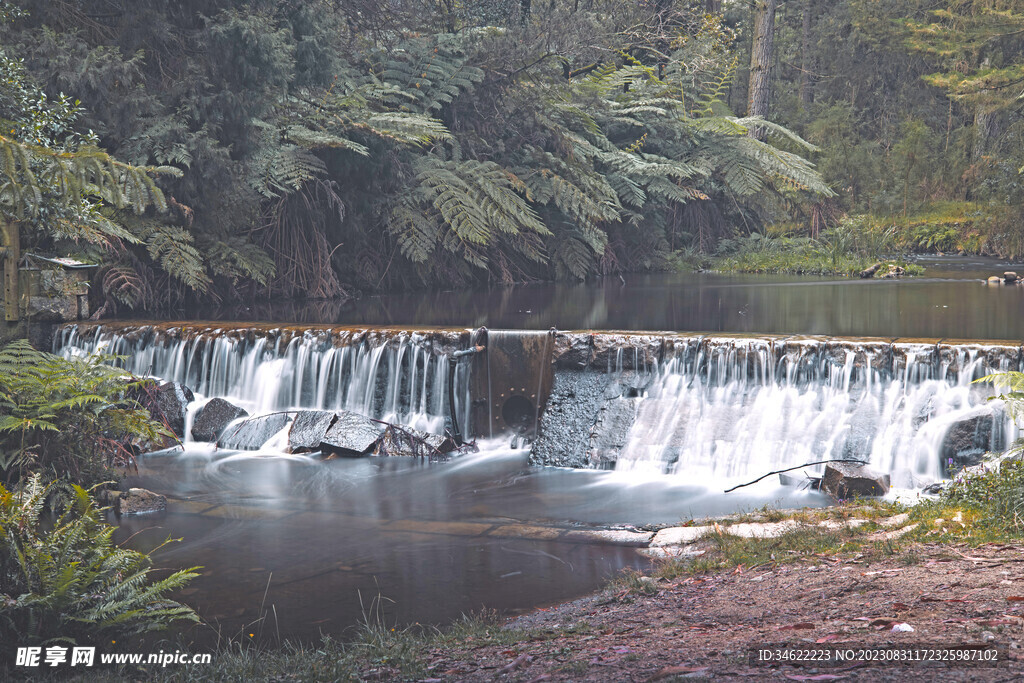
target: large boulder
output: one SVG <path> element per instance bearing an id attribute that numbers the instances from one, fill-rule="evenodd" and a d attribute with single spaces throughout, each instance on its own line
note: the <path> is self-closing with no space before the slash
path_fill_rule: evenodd
<path id="1" fill-rule="evenodd" d="M 977 465 L 981 463 L 992 442 L 994 419 L 994 415 L 990 412 L 962 420 L 952 424 L 943 439 L 940 450 L 941 464 L 945 475 L 949 476 L 965 468 Z"/>
<path id="2" fill-rule="evenodd" d="M 143 402 L 149 410 L 154 419 L 165 423 L 179 439 L 184 438 L 185 430 L 185 422 L 187 405 L 195 399 L 194 394 L 187 386 L 174 382 L 167 382 L 158 386 Z"/>
<path id="3" fill-rule="evenodd" d="M 241 450 L 258 450 L 272 437 L 286 427 L 289 421 L 289 415 L 278 413 L 248 419 L 233 427 L 226 429 L 217 442 L 219 447 Z"/>
<path id="4" fill-rule="evenodd" d="M 247 411 L 221 398 L 214 398 L 202 407 L 196 414 L 191 431 L 192 438 L 198 441 L 215 441 L 229 424 L 235 420 L 249 415 Z"/>
<path id="5" fill-rule="evenodd" d="M 361 415 L 341 410 L 337 414 L 333 423 L 322 438 L 320 446 L 321 450 L 347 456 L 356 456 L 369 454 L 374 448 L 382 435 L 383 428 L 379 423 Z"/>
<path id="6" fill-rule="evenodd" d="M 165 496 L 140 488 L 130 488 L 129 490 L 120 494 L 115 503 L 115 509 L 120 515 L 160 512 L 166 509 L 167 502 Z"/>
<path id="7" fill-rule="evenodd" d="M 890 485 L 890 478 L 888 474 L 877 473 L 862 465 L 851 462 L 836 461 L 827 464 L 822 479 L 821 486 L 822 490 L 836 498 L 845 499 L 857 496 L 883 496 L 888 492 Z"/>
<path id="8" fill-rule="evenodd" d="M 320 450 L 323 440 L 336 418 L 336 414 L 330 411 L 314 410 L 300 411 L 295 417 L 289 432 L 288 449 L 290 453 L 302 453 Z"/>

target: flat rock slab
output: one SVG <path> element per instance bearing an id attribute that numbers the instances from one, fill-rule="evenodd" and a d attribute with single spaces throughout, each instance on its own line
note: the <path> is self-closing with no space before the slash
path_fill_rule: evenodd
<path id="1" fill-rule="evenodd" d="M 290 418 L 285 414 L 273 414 L 247 419 L 237 425 L 228 427 L 218 441 L 218 445 L 223 448 L 243 450 L 258 450 L 272 437 L 283 429 L 288 423 Z"/>
<path id="2" fill-rule="evenodd" d="M 288 447 L 290 453 L 299 453 L 315 451 L 320 449 L 320 445 L 336 418 L 336 414 L 331 411 L 301 411 L 296 415 L 289 432 Z"/>
<path id="3" fill-rule="evenodd" d="M 688 559 L 698 557 L 705 554 L 708 551 L 701 549 L 697 549 L 691 546 L 670 546 L 658 547 L 653 546 L 646 548 L 641 548 L 637 549 L 638 553 L 646 557 L 657 560 L 668 559 Z"/>
<path id="4" fill-rule="evenodd" d="M 563 535 L 561 540 L 585 543 L 603 543 L 633 547 L 647 547 L 656 535 L 652 532 L 644 532 L 624 530 L 570 530 Z"/>
<path id="5" fill-rule="evenodd" d="M 553 540 L 557 538 L 562 534 L 563 530 L 556 528 L 517 524 L 500 526 L 490 531 L 488 535 L 497 537 L 518 538 L 522 538 L 538 540 Z"/>
<path id="6" fill-rule="evenodd" d="M 693 527 L 672 527 L 660 530 L 654 537 L 651 543 L 651 547 L 679 546 L 691 544 L 698 540 L 708 533 L 712 528 L 707 526 L 697 526 Z"/>
<path id="7" fill-rule="evenodd" d="M 211 400 L 200 409 L 196 415 L 191 431 L 194 440 L 208 442 L 215 441 L 229 424 L 235 420 L 249 415 L 247 411 L 219 397 Z"/>
<path id="8" fill-rule="evenodd" d="M 404 519 L 394 521 L 381 528 L 385 531 L 401 531 L 430 534 L 469 536 L 477 536 L 482 535 L 494 526 L 486 523 L 430 521 Z"/>
<path id="9" fill-rule="evenodd" d="M 709 534 L 718 533 L 727 534 L 747 538 L 774 538 L 799 527 L 799 523 L 792 520 L 787 520 L 782 522 L 772 523 L 744 523 L 729 525 L 682 527 L 671 527 L 658 532 L 651 543 L 651 547 L 663 547 L 689 545 Z"/>
<path id="10" fill-rule="evenodd" d="M 322 439 L 320 446 L 322 450 L 327 450 L 344 455 L 362 455 L 370 453 L 381 438 L 383 430 L 379 424 L 368 418 L 351 412 L 338 412 L 334 421 Z"/>
<path id="11" fill-rule="evenodd" d="M 116 509 L 119 514 L 138 514 L 160 512 L 166 509 L 167 501 L 165 496 L 140 488 L 132 488 L 120 495 L 116 502 Z"/>

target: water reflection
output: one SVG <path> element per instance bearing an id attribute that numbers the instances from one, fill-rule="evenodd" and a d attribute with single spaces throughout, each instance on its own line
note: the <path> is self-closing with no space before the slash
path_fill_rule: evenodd
<path id="1" fill-rule="evenodd" d="M 174 315 L 200 319 L 367 325 L 426 325 L 520 329 L 604 329 L 837 335 L 850 336 L 1023 339 L 1024 331 L 1024 287 L 987 287 L 984 278 L 1008 270 L 1024 271 L 1024 265 L 977 257 L 945 257 L 919 260 L 927 269 L 927 277 L 903 280 L 868 280 L 781 276 L 731 275 L 688 273 L 627 276 L 624 286 L 617 277 L 586 283 L 554 283 L 479 291 L 416 292 L 383 296 L 366 296 L 356 301 L 267 304 L 248 307 L 183 311 Z"/>
<path id="2" fill-rule="evenodd" d="M 768 502 L 791 506 L 823 504 L 816 494 L 785 492 L 770 484 L 760 489 L 728 495 L 660 480 L 627 480 L 614 473 L 528 468 L 525 453 L 492 445 L 482 454 L 444 464 L 427 464 L 408 459 L 364 459 L 321 462 L 304 457 L 259 457 L 214 451 L 204 445 L 190 445 L 186 454 L 154 454 L 140 459 L 139 475 L 131 483 L 172 495 L 171 511 L 158 517 L 122 517 L 118 541 L 130 537 L 134 547 L 151 548 L 170 535 L 186 539 L 158 552 L 161 566 L 203 566 L 202 575 L 182 597 L 227 635 L 236 635 L 273 606 L 276 622 L 266 637 L 280 630 L 283 637 L 316 638 L 320 632 L 341 635 L 359 621 L 363 605 L 380 594 L 386 619 L 399 623 L 443 623 L 484 608 L 510 612 L 564 600 L 595 590 L 623 567 L 643 568 L 647 561 L 631 548 L 524 537 L 515 529 L 518 524 L 639 524 L 676 521 L 755 508 Z"/>

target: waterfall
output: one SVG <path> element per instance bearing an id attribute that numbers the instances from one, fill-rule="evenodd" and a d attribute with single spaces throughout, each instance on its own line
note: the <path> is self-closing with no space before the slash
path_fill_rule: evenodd
<path id="1" fill-rule="evenodd" d="M 668 473 L 699 481 L 735 481 L 816 460 L 851 458 L 867 460 L 872 468 L 893 474 L 894 485 L 911 486 L 943 477 L 944 444 L 952 427 L 979 419 L 992 421 L 985 448 L 998 451 L 1016 438 L 1016 428 L 998 401 L 990 402 L 991 386 L 971 381 L 989 373 L 1020 368 L 1018 347 L 814 339 L 776 340 L 695 337 L 677 340 L 658 367 L 644 369 L 638 360 L 633 365 L 645 388 L 636 396 L 623 395 L 615 400 L 632 402 L 635 418 L 620 450 L 603 461 L 615 461 L 615 470 Z M 613 372 L 623 373 L 622 358 L 632 352 L 619 349 Z"/>
<path id="2" fill-rule="evenodd" d="M 443 433 L 448 412 L 447 395 L 449 360 L 426 335 L 410 332 L 383 332 L 319 329 L 296 332 L 272 329 L 238 328 L 179 328 L 164 326 L 70 326 L 62 328 L 54 340 L 55 354 L 70 357 L 101 353 L 120 357 L 114 362 L 133 374 L 186 384 L 201 398 L 222 397 L 254 414 L 301 409 L 345 410 L 431 432 Z M 469 373 L 467 364 L 460 364 L 455 370 L 455 404 L 462 426 L 469 420 Z"/>
<path id="3" fill-rule="evenodd" d="M 1015 345 L 810 337 L 740 337 L 673 334 L 491 331 L 486 356 L 454 367 L 456 413 L 465 434 L 486 436 L 512 431 L 531 439 L 531 463 L 674 475 L 692 481 L 745 481 L 770 471 L 825 459 L 860 459 L 893 476 L 894 486 L 908 487 L 938 479 L 986 450 L 999 451 L 1016 439 L 1018 430 L 989 386 L 972 381 L 989 373 L 1021 369 L 1021 348 Z M 117 362 L 132 373 L 187 384 L 202 400 L 220 396 L 255 414 L 300 409 L 346 410 L 425 431 L 443 432 L 448 416 L 449 353 L 469 345 L 471 332 L 276 328 L 269 326 L 138 325 L 64 326 L 55 341 L 55 351 L 66 357 L 100 352 L 121 357 Z"/>

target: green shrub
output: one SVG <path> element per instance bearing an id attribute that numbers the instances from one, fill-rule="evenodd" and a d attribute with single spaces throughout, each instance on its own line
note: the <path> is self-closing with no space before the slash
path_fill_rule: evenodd
<path id="1" fill-rule="evenodd" d="M 151 557 L 147 554 L 116 547 L 110 539 L 115 528 L 101 522 L 100 515 L 84 488 L 70 485 L 70 495 L 61 495 L 55 483 L 43 484 L 40 475 L 32 475 L 20 490 L 9 490 L 0 484 L 0 643 L 34 646 L 60 642 L 79 644 L 100 642 L 165 628 L 177 620 L 199 621 L 192 609 L 162 596 L 181 587 L 197 575 L 191 569 L 178 571 L 159 581 L 151 580 Z M 59 511 L 50 521 L 45 513 L 48 499 Z M 2 652 L 0 658 L 12 653 Z"/>
<path id="2" fill-rule="evenodd" d="M 1014 457 L 995 464 L 979 473 L 958 475 L 943 493 L 942 502 L 948 505 L 972 509 L 981 513 L 976 523 L 996 530 L 1017 533 L 1024 532 L 1024 462 Z"/>
<path id="3" fill-rule="evenodd" d="M 879 260 L 878 250 L 893 243 L 891 232 L 860 229 L 844 224 L 821 233 L 820 238 L 782 236 L 770 237 L 755 233 L 748 236 L 722 241 L 719 248 L 719 255 L 712 261 L 715 270 L 753 273 L 855 276 Z M 898 260 L 885 262 L 903 267 L 907 275 L 918 275 L 924 272 L 922 267 Z"/>
<path id="4" fill-rule="evenodd" d="M 104 364 L 101 357 L 69 360 L 35 350 L 26 341 L 17 341 L 0 350 L 0 481 L 7 483 L 21 479 L 27 472 L 44 472 L 48 478 L 69 477 L 72 481 L 93 483 L 107 478 L 106 467 L 113 465 L 125 465 L 132 463 L 134 443 L 161 440 L 171 434 L 133 399 L 149 381 L 131 377 L 123 371 Z"/>
<path id="5" fill-rule="evenodd" d="M 940 502 L 953 506 L 959 506 L 980 512 L 978 524 L 999 531 L 1015 533 L 1024 533 L 1024 441 L 1018 440 L 1000 457 L 992 459 L 984 468 L 960 473 L 944 491 Z M 991 398 L 1004 401 L 1007 411 L 1019 424 L 1024 415 L 1024 373 L 1009 371 L 989 375 L 976 379 L 973 383 L 991 383 L 999 394 Z"/>

